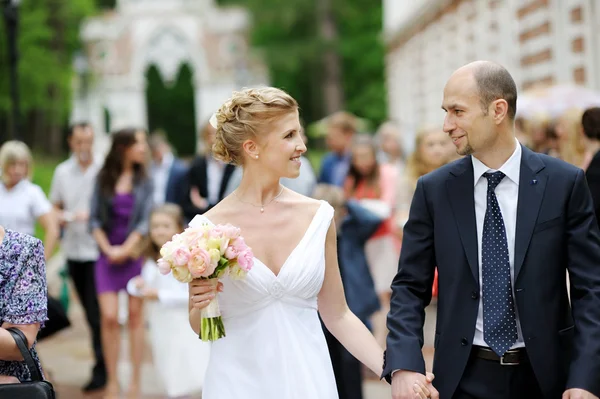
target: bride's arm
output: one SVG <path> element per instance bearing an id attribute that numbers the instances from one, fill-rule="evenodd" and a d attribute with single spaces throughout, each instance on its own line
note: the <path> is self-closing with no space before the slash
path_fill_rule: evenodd
<path id="1" fill-rule="evenodd" d="M 318 298 L 319 312 L 326 327 L 351 354 L 378 375 L 381 375 L 383 366 L 383 350 L 365 325 L 350 310 L 346 301 L 338 264 L 337 255 L 336 233 L 335 224 L 332 222 L 327 234 L 325 253 L 326 266 L 324 283 Z"/>

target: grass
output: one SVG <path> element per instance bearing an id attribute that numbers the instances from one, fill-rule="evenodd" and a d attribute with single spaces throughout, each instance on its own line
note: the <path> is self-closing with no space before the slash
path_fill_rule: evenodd
<path id="1" fill-rule="evenodd" d="M 45 156 L 44 155 L 34 154 L 34 164 L 32 182 L 39 185 L 47 196 L 49 195 L 50 187 L 53 175 L 56 168 L 63 159 Z M 36 223 L 35 234 L 36 238 L 44 239 L 44 232 L 39 223 Z"/>

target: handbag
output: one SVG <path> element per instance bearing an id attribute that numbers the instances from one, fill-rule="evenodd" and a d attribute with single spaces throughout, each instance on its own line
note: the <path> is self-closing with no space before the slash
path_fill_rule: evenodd
<path id="1" fill-rule="evenodd" d="M 9 384 L 0 384 L 0 399 L 56 399 L 55 393 L 51 383 L 43 379 L 41 371 L 34 359 L 28 347 L 28 342 L 26 336 L 17 328 L 12 327 L 7 329 L 12 336 L 16 343 L 18 348 L 22 355 L 25 363 L 31 374 L 31 381 Z"/>

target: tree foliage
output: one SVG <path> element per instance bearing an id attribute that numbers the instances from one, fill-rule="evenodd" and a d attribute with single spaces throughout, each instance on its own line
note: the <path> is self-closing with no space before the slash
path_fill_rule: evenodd
<path id="1" fill-rule="evenodd" d="M 340 56 L 342 68 L 341 81 L 345 109 L 369 120 L 375 124 L 382 122 L 386 116 L 386 99 L 384 79 L 384 48 L 380 35 L 382 24 L 382 1 L 362 0 L 331 0 L 331 9 L 338 38 L 332 42 L 325 41 L 321 33 L 318 4 L 319 0 L 219 0 L 222 5 L 234 4 L 247 7 L 253 16 L 251 39 L 253 46 L 261 50 L 270 69 L 273 85 L 285 89 L 297 99 L 301 105 L 303 118 L 309 123 L 326 116 L 323 91 L 324 53 L 330 48 Z"/>
<path id="2" fill-rule="evenodd" d="M 21 101 L 22 136 L 29 145 L 56 152 L 60 150 L 63 141 L 62 133 L 67 122 L 71 104 L 72 78 L 73 74 L 72 63 L 73 54 L 80 47 L 79 29 L 82 19 L 96 12 L 94 0 L 23 0 L 19 7 L 19 27 L 17 43 L 20 57 L 18 67 L 19 78 L 18 82 Z M 0 132 L 3 140 L 7 139 L 7 133 L 10 120 L 11 101 L 9 87 L 9 70 L 6 35 L 2 34 L 0 38 Z"/>
<path id="3" fill-rule="evenodd" d="M 189 65 L 183 64 L 180 68 L 176 79 L 171 86 L 166 86 L 157 68 L 153 64 L 146 73 L 147 87 L 148 124 L 150 131 L 162 130 L 179 155 L 185 156 L 194 155 L 196 151 L 196 129 L 194 103 L 193 73 Z"/>

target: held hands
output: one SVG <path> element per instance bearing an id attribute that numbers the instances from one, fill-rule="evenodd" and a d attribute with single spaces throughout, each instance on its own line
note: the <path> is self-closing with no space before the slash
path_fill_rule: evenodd
<path id="1" fill-rule="evenodd" d="M 400 370 L 395 372 L 392 378 L 392 399 L 411 399 L 415 398 L 426 399 L 426 398 L 439 399 L 439 392 L 433 387 L 432 382 L 435 376 L 431 373 L 427 373 L 427 376 L 416 372 Z"/>
<path id="2" fill-rule="evenodd" d="M 194 279 L 189 284 L 189 289 L 190 301 L 193 308 L 200 309 L 207 307 L 212 300 L 216 297 L 217 292 L 223 292 L 223 284 L 216 279 Z"/>
<path id="3" fill-rule="evenodd" d="M 566 391 L 565 391 L 562 397 L 562 399 L 598 399 L 598 397 L 589 392 L 582 389 L 570 389 Z"/>
<path id="4" fill-rule="evenodd" d="M 129 254 L 123 246 L 110 246 L 106 252 L 109 261 L 113 264 L 121 264 L 125 262 L 129 258 Z"/>

